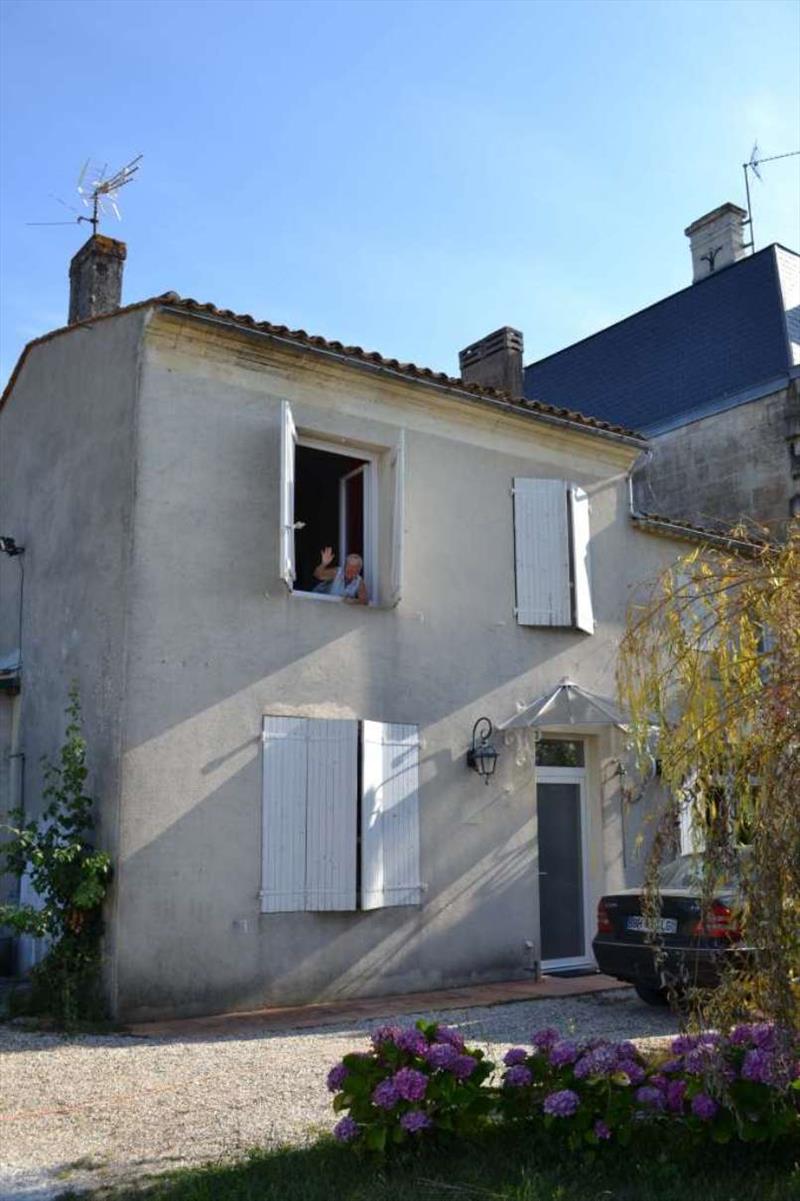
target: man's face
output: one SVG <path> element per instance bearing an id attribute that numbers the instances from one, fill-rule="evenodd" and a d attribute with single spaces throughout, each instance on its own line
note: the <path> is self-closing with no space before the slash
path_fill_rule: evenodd
<path id="1" fill-rule="evenodd" d="M 353 580 L 360 574 L 361 564 L 361 560 L 356 556 L 349 556 L 346 561 L 345 568 L 345 577 L 348 582 Z"/>

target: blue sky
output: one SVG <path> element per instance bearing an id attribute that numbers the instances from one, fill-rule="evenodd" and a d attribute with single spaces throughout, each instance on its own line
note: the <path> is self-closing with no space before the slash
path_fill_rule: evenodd
<path id="1" fill-rule="evenodd" d="M 168 290 L 456 373 L 458 349 L 504 323 L 524 330 L 527 362 L 583 336 L 691 282 L 686 224 L 725 200 L 744 203 L 741 165 L 757 136 L 763 155 L 800 149 L 800 6 L 793 0 L 631 0 L 390 2 L 203 0 L 3 0 L 0 374 L 5 380 L 25 342 L 66 320 L 68 260 L 87 235 L 87 227 L 33 227 L 25 223 L 70 217 L 53 196 L 74 204 L 77 173 L 88 155 L 116 166 L 144 152 L 139 178 L 123 194 L 123 223 L 108 220 L 104 231 L 128 242 L 125 302 Z M 776 240 L 800 249 L 800 158 L 766 166 L 753 194 L 757 247 Z"/>

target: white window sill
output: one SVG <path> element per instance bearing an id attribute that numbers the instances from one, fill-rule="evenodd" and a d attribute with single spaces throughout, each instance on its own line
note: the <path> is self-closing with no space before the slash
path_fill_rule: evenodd
<path id="1" fill-rule="evenodd" d="M 317 593 L 291 589 L 289 593 L 290 597 L 309 601 L 342 604 L 346 604 L 350 608 L 362 610 L 369 609 L 383 611 L 395 609 L 398 605 L 376 603 L 371 601 L 366 604 L 362 604 L 354 599 L 337 596 L 332 596 L 322 593 Z"/>

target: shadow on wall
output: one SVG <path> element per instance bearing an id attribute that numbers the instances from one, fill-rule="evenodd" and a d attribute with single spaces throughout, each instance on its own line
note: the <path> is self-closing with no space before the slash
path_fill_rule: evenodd
<path id="1" fill-rule="evenodd" d="M 424 909 L 399 907 L 367 912 L 259 914 L 256 892 L 260 882 L 260 764 L 258 755 L 126 861 L 120 879 L 124 968 L 120 983 L 126 1014 L 177 1009 L 184 1013 L 306 1002 L 310 996 L 322 1000 L 433 987 L 436 980 L 521 976 L 522 950 L 519 928 L 509 928 L 508 912 L 530 905 L 534 875 L 532 808 L 507 805 L 493 826 L 488 851 L 486 827 L 470 826 L 464 839 L 454 840 L 430 786 L 440 774 L 463 768 L 444 752 L 425 760 L 422 877 L 449 880 L 440 891 L 425 894 Z M 519 912 L 519 922 L 530 932 L 535 914 Z"/>

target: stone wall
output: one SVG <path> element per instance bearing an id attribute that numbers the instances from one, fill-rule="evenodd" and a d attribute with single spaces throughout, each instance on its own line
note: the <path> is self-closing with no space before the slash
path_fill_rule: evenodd
<path id="1" fill-rule="evenodd" d="M 705 417 L 652 438 L 650 460 L 635 476 L 634 495 L 636 507 L 645 512 L 682 519 L 714 528 L 731 526 L 744 519 L 762 524 L 779 534 L 791 514 L 793 497 L 800 491 L 800 459 L 792 450 L 793 440 L 800 431 L 800 389 L 797 381 L 771 395 Z"/>

